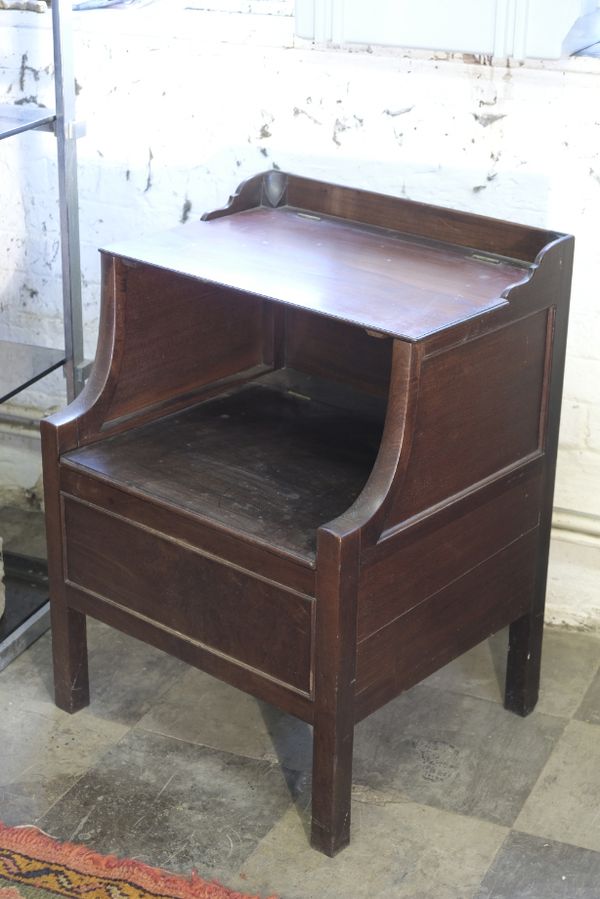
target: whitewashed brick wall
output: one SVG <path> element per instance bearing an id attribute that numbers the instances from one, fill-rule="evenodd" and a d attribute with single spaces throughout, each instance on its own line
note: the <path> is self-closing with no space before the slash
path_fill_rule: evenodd
<path id="1" fill-rule="evenodd" d="M 87 348 L 92 355 L 96 337 L 99 293 L 98 245 L 179 224 L 221 204 L 241 180 L 272 166 L 310 176 L 574 233 L 577 243 L 556 506 L 568 511 L 570 540 L 583 520 L 592 544 L 590 566 L 598 563 L 593 533 L 600 534 L 600 187 L 600 61 L 582 59 L 553 64 L 501 67 L 392 51 L 320 49 L 293 39 L 293 20 L 283 15 L 220 14 L 178 9 L 167 15 L 163 4 L 130 11 L 103 11 L 76 14 L 76 48 L 79 115 L 87 121 L 87 136 L 79 144 L 82 257 Z M 60 345 L 60 294 L 54 141 L 51 135 L 29 134 L 0 143 L 0 335 Z M 0 12 L 0 100 L 52 103 L 49 16 Z M 600 627 L 600 600 L 594 588 L 579 593 L 571 586 L 573 550 L 562 553 L 558 540 L 553 571 L 564 573 L 550 582 L 551 619 Z M 54 375 L 17 399 L 16 404 L 45 410 L 64 402 L 61 375 Z M 3 472 L 0 448 L 0 481 L 19 482 L 18 464 Z M 23 486 L 33 476 L 30 460 L 22 471 Z"/>

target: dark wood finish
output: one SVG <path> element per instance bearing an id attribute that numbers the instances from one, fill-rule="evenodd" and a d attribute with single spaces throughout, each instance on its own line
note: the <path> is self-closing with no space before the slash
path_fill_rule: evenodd
<path id="1" fill-rule="evenodd" d="M 205 671 L 209 674 L 280 708 L 284 709 L 309 724 L 313 723 L 314 701 L 301 693 L 258 672 L 208 650 L 203 644 L 166 626 L 161 626 L 142 615 L 136 614 L 92 593 L 82 591 L 73 586 L 67 586 L 66 593 L 70 609 L 99 620 Z M 77 711 L 77 707 L 69 708 L 65 706 L 66 711 Z"/>
<path id="2" fill-rule="evenodd" d="M 262 672 L 307 694 L 311 693 L 311 628 L 313 599 L 259 577 L 238 566 L 233 566 L 138 524 L 67 497 L 64 501 L 65 530 L 71 535 L 66 547 L 66 583 L 102 598 L 110 598 L 113 604 L 148 618 L 159 626 L 167 626 L 212 650 L 247 667 Z M 143 565 L 130 565 L 131 558 L 145 560 Z M 88 536 L 95 534 L 94 544 L 90 546 Z M 269 647 L 269 654 L 264 653 L 263 640 Z M 120 574 L 115 582 L 114 567 Z"/>
<path id="3" fill-rule="evenodd" d="M 548 260 L 546 276 L 547 280 L 548 300 L 551 304 L 548 322 L 548 332 L 545 392 L 543 399 L 543 413 L 540 423 L 540 442 L 545 451 L 544 485 L 541 509 L 535 585 L 531 605 L 527 614 L 510 624 L 505 697 L 505 707 L 525 717 L 532 712 L 538 700 L 541 662 L 543 626 L 554 490 L 566 348 L 571 275 L 573 260 L 573 240 L 562 243 Z"/>
<path id="4" fill-rule="evenodd" d="M 109 421 L 157 404 L 263 363 L 262 333 L 263 302 L 254 298 L 242 298 L 228 290 L 216 291 L 189 278 L 174 279 L 170 273 L 162 269 L 120 263 L 118 303 L 123 319 L 123 338 L 115 388 L 107 415 Z M 146 336 L 142 344 L 137 337 L 143 327 Z"/>
<path id="5" fill-rule="evenodd" d="M 466 248 L 432 244 L 380 229 L 348 224 L 330 218 L 306 215 L 302 210 L 284 207 L 276 209 L 255 208 L 236 215 L 186 225 L 165 234 L 112 247 L 112 252 L 131 261 L 187 273 L 198 280 L 242 292 L 253 306 L 258 296 L 331 317 L 381 333 L 414 341 L 506 303 L 502 293 L 531 273 L 532 266 L 478 254 Z M 236 244 L 236 253 L 231 255 L 231 245 Z"/>
<path id="6" fill-rule="evenodd" d="M 291 206 L 306 207 L 314 212 L 349 220 L 387 228 L 404 234 L 477 250 L 523 261 L 535 262 L 539 253 L 544 250 L 552 239 L 563 235 L 535 228 L 450 209 L 359 190 L 351 190 L 335 185 L 296 177 L 290 178 L 285 201 Z"/>
<path id="7" fill-rule="evenodd" d="M 468 569 L 482 564 L 495 553 L 538 525 L 541 494 L 541 478 L 538 474 L 471 508 L 462 515 L 456 511 L 450 520 L 437 526 L 430 521 L 430 530 L 409 527 L 381 542 L 377 559 L 370 564 L 365 560 L 360 572 L 358 608 L 358 636 L 361 640 L 378 631 L 460 577 Z"/>
<path id="8" fill-rule="evenodd" d="M 317 316 L 298 309 L 286 309 L 285 347 L 284 357 L 286 365 L 295 370 L 354 387 L 364 393 L 387 398 L 390 380 L 393 346 L 392 340 L 336 320 Z"/>
<path id="9" fill-rule="evenodd" d="M 45 513 L 48 556 L 48 573 L 51 584 L 51 620 L 53 656 L 55 701 L 58 707 L 72 714 L 89 704 L 89 688 L 86 627 L 85 616 L 68 604 L 66 597 L 63 549 L 63 527 L 59 484 L 60 474 L 59 462 L 61 447 L 61 438 L 68 441 L 72 436 L 72 425 L 66 422 L 62 431 L 45 427 L 42 430 L 42 451 L 44 470 Z"/>
<path id="10" fill-rule="evenodd" d="M 563 235 L 271 172 L 243 184 L 226 206 L 195 224 L 104 252 L 102 320 L 96 364 L 85 390 L 72 406 L 42 424 L 57 703 L 72 712 L 87 702 L 85 615 L 97 617 L 313 724 L 314 728 L 312 845 L 331 856 L 349 842 L 354 723 L 501 627 L 511 625 L 505 705 L 520 714 L 529 713 L 537 697 L 546 575 L 573 241 Z"/>
<path id="11" fill-rule="evenodd" d="M 66 712 L 73 713 L 88 705 L 90 700 L 87 650 L 86 617 L 70 604 L 56 602 L 51 605 L 51 622 L 54 668 L 54 684 L 56 705 Z"/>
<path id="12" fill-rule="evenodd" d="M 535 452 L 539 446 L 539 433 L 546 360 L 547 314 L 540 312 L 456 348 L 428 358 L 423 364 L 419 393 L 419 406 L 414 430 L 413 449 L 405 480 L 390 513 L 388 527 L 438 503 Z M 508 355 L 512 358 L 510 366 L 505 363 Z"/>
<path id="13" fill-rule="evenodd" d="M 306 595 L 315 596 L 315 566 L 304 559 L 274 551 L 271 545 L 257 542 L 239 532 L 233 533 L 226 527 L 202 518 L 175 505 L 171 502 L 163 501 L 127 487 L 118 487 L 96 473 L 87 472 L 66 462 L 61 467 L 61 490 L 65 496 L 74 496 L 97 508 L 133 521 L 143 520 L 146 526 L 160 534 L 167 535 L 199 550 L 233 563 L 255 574 L 268 576 L 274 583 L 284 585 Z"/>
<path id="14" fill-rule="evenodd" d="M 298 394 L 269 388 L 269 377 L 255 380 L 252 384 L 183 412 L 66 454 L 64 460 L 84 471 L 97 473 L 116 486 L 168 502 L 203 519 L 213 521 L 310 564 L 315 557 L 317 527 L 341 514 L 362 490 L 376 459 L 383 423 L 367 419 L 359 413 L 339 410 Z"/>
<path id="15" fill-rule="evenodd" d="M 359 530 L 347 533 L 324 527 L 319 530 L 319 565 L 317 583 L 316 655 L 315 660 L 315 705 L 313 747 L 313 773 L 311 841 L 313 846 L 331 857 L 349 843 L 350 835 L 355 668 L 356 664 L 356 606 L 359 554 Z"/>
<path id="16" fill-rule="evenodd" d="M 505 626 L 508 621 L 519 619 L 530 605 L 534 582 L 534 572 L 538 535 L 534 530 L 423 601 L 378 632 L 368 637 L 358 646 L 357 661 L 355 716 L 359 721 L 390 700 Z"/>

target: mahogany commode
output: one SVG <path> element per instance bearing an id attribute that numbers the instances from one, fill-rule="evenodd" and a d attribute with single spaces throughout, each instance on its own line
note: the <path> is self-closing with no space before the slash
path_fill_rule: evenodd
<path id="1" fill-rule="evenodd" d="M 314 726 L 312 845 L 332 856 L 349 841 L 353 730 L 355 723 L 499 629 L 510 624 L 505 706 L 525 716 L 537 701 L 545 589 L 573 246 L 570 236 L 272 172 L 243 183 L 226 208 L 206 215 L 202 221 L 103 251 L 101 327 L 96 363 L 85 390 L 72 405 L 42 423 L 56 702 L 70 713 L 89 703 L 85 622 L 88 614 L 162 649 L 310 723 Z"/>

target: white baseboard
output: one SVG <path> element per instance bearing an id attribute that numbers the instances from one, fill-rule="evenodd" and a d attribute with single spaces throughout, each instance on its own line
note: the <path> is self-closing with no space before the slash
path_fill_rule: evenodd
<path id="1" fill-rule="evenodd" d="M 600 519 L 590 514 L 558 509 L 554 513 L 549 567 L 546 606 L 546 620 L 549 625 L 565 626 L 600 634 Z"/>

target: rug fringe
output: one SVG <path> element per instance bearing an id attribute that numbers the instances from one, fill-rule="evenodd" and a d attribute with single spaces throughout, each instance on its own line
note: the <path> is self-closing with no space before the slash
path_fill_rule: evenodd
<path id="1" fill-rule="evenodd" d="M 102 855 L 82 845 L 59 841 L 32 825 L 9 827 L 0 822 L 0 846 L 7 849 L 33 855 L 40 861 L 72 867 L 82 874 L 132 881 L 141 888 L 155 893 L 160 892 L 173 899 L 260 899 L 260 897 L 231 890 L 215 881 L 205 881 L 193 872 L 189 878 L 160 869 L 132 859 L 121 859 L 113 855 Z M 272 896 L 267 899 L 278 899 Z"/>

